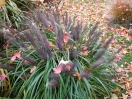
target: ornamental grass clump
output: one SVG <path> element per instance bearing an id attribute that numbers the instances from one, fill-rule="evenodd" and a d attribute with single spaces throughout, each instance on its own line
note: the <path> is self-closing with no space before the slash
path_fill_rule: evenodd
<path id="1" fill-rule="evenodd" d="M 115 0 L 115 2 L 112 6 L 110 10 L 110 13 L 109 13 L 111 17 L 111 21 L 115 24 L 119 24 L 124 26 L 128 28 L 129 28 L 129 26 L 132 22 L 132 2 L 129 0 Z"/>
<path id="2" fill-rule="evenodd" d="M 40 12 L 38 11 L 35 16 L 33 20 L 26 18 L 25 20 L 26 26 L 26 30 L 22 31 L 15 30 L 12 28 L 5 25 L 5 30 L 1 30 L 7 38 L 7 43 L 11 42 L 8 47 L 9 51 L 8 52 L 8 59 L 1 59 L 2 63 L 0 66 L 4 66 L 2 68 L 9 71 L 8 76 L 10 80 L 10 89 L 6 95 L 6 96 L 11 97 L 16 97 L 19 99 L 23 98 L 24 99 L 59 99 L 95 99 L 102 98 L 106 96 L 111 97 L 111 91 L 119 85 L 110 79 L 115 73 L 110 64 L 114 57 L 113 53 L 108 50 L 109 46 L 113 38 L 112 37 L 101 39 L 102 31 L 98 30 L 98 22 L 92 27 L 87 25 L 83 25 L 80 21 L 75 22 L 75 17 L 69 17 L 67 13 L 62 16 L 58 13 L 53 13 L 51 14 L 47 12 Z M 4 67 L 5 64 L 10 66 Z M 6 90 L 1 90 L 2 93 Z"/>

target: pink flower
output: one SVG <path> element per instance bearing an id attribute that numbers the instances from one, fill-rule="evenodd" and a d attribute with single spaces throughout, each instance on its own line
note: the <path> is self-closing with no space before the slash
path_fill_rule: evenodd
<path id="1" fill-rule="evenodd" d="M 11 61 L 15 61 L 16 59 L 17 58 L 21 60 L 24 59 L 20 56 L 20 52 L 16 52 L 18 53 L 14 53 L 13 58 L 12 56 Z"/>
<path id="2" fill-rule="evenodd" d="M 3 74 L 1 75 L 0 76 L 0 80 L 3 80 L 8 77 L 4 74 Z"/>

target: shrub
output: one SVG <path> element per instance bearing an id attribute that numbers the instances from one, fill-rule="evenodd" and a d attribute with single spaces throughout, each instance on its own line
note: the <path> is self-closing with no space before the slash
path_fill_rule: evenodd
<path id="1" fill-rule="evenodd" d="M 9 67 L 12 69 L 8 74 L 11 84 L 10 83 L 11 89 L 9 92 L 8 97 L 15 97 L 19 99 L 23 98 L 24 99 L 68 99 L 88 99 L 86 98 L 93 99 L 102 98 L 105 96 L 111 96 L 110 91 L 115 88 L 118 84 L 110 79 L 115 73 L 110 63 L 113 59 L 114 55 L 108 50 L 109 45 L 112 41 L 113 37 L 101 40 L 100 38 L 102 31 L 97 30 L 98 24 L 98 21 L 92 28 L 88 25 L 84 25 L 79 21 L 75 22 L 75 17 L 70 18 L 67 13 L 62 17 L 57 13 L 50 14 L 46 12 L 45 13 L 37 12 L 34 20 L 35 22 L 31 21 L 31 19 L 25 19 L 28 27 L 26 30 L 20 32 L 9 27 L 6 27 L 7 31 L 1 31 L 8 37 L 9 37 L 8 41 L 12 42 L 12 45 L 8 48 L 10 49 L 8 53 L 9 54 L 8 61 L 5 62 L 3 58 L 2 62 L 12 66 L 4 66 L 2 68 L 10 70 Z M 12 50 L 16 51 L 13 54 Z M 12 47 L 16 45 L 16 48 Z M 89 28 L 91 30 L 88 32 Z M 14 71 L 12 70 L 14 67 Z M 1 90 L 2 92 L 5 90 Z M 119 52 L 120 50 L 116 51 Z"/>
<path id="2" fill-rule="evenodd" d="M 121 0 L 116 0 L 116 1 L 112 6 L 110 10 L 110 14 L 112 17 L 111 16 L 111 21 L 115 24 L 119 24 L 125 26 L 125 27 L 129 27 L 129 26 L 132 21 L 132 10 L 131 6 L 132 2 L 129 0 L 123 0 L 125 1 Z"/>

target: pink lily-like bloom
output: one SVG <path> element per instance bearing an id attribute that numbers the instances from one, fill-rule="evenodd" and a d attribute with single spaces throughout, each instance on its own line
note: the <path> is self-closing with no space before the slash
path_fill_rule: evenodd
<path id="1" fill-rule="evenodd" d="M 1 75 L 0 76 L 0 80 L 2 80 L 2 81 L 6 78 L 8 77 L 4 74 L 3 74 Z"/>
<path id="2" fill-rule="evenodd" d="M 23 59 L 20 54 L 20 52 L 16 52 L 18 53 L 15 53 L 11 59 L 11 61 L 15 61 L 16 59 L 17 58 L 21 60 Z"/>
<path id="3" fill-rule="evenodd" d="M 60 74 L 62 72 L 63 66 L 64 64 L 69 71 L 70 69 L 69 61 L 65 61 L 62 59 L 59 63 L 57 68 L 53 68 L 54 73 L 56 74 Z"/>

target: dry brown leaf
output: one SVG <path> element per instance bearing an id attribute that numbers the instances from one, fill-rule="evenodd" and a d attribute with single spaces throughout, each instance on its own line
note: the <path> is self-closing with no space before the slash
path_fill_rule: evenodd
<path id="1" fill-rule="evenodd" d="M 34 67 L 30 68 L 30 73 L 33 73 L 35 71 L 36 67 L 37 66 L 32 66 Z"/>
<path id="2" fill-rule="evenodd" d="M 77 77 L 80 81 L 81 77 L 81 76 L 77 71 L 73 76 Z"/>
<path id="3" fill-rule="evenodd" d="M 123 92 L 122 94 L 122 99 L 127 99 L 128 95 L 125 95 Z"/>
<path id="4" fill-rule="evenodd" d="M 116 94 L 118 94 L 119 95 L 121 91 L 122 90 L 118 87 L 116 87 L 115 90 Z"/>
<path id="5" fill-rule="evenodd" d="M 88 68 L 87 66 L 83 66 L 83 69 L 89 72 L 93 71 L 92 70 L 92 68 Z"/>
<path id="6" fill-rule="evenodd" d="M 120 86 L 122 89 L 126 89 L 126 88 L 124 84 Z"/>
<path id="7" fill-rule="evenodd" d="M 56 49 L 58 48 L 50 41 L 48 41 L 50 47 Z"/>
<path id="8" fill-rule="evenodd" d="M 112 95 L 111 99 L 118 99 L 117 95 L 116 94 L 112 94 Z"/>
<path id="9" fill-rule="evenodd" d="M 0 8 L 6 4 L 6 1 L 4 0 L 0 0 Z"/>

